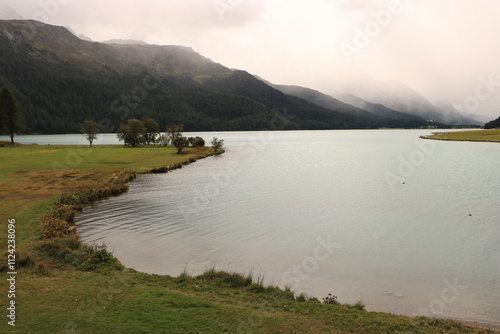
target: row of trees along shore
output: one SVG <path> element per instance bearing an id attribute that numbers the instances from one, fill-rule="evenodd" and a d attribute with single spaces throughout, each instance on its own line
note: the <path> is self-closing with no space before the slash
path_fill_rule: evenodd
<path id="1" fill-rule="evenodd" d="M 141 120 L 135 119 L 129 119 L 126 124 L 122 124 L 117 131 L 117 136 L 120 141 L 124 141 L 125 146 L 154 145 L 159 145 L 166 146 L 170 143 L 177 148 L 177 153 L 182 153 L 183 149 L 187 147 L 205 147 L 205 140 L 200 137 L 188 137 L 182 136 L 185 127 L 181 124 L 172 124 L 166 127 L 165 134 L 160 134 L 159 125 L 154 119 L 149 118 L 145 118 Z M 93 141 L 97 139 L 97 135 L 99 132 L 99 125 L 93 121 L 86 120 L 81 125 L 81 131 L 86 137 L 92 147 Z M 212 146 L 216 152 L 223 148 L 224 141 L 214 137 L 211 142 Z"/>

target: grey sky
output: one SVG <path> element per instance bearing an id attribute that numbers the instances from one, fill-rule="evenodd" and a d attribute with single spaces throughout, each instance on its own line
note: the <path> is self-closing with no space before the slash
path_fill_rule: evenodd
<path id="1" fill-rule="evenodd" d="M 294 84 L 314 88 L 326 93 L 336 93 L 340 83 L 355 80 L 365 74 L 381 80 L 399 80 L 434 101 L 441 100 L 455 105 L 469 112 L 486 114 L 497 118 L 500 114 L 500 0 L 311 0 L 307 1 L 289 0 L 142 0 L 42 0 L 36 1 L 14 0 L 0 0 L 27 18 L 33 18 L 57 25 L 68 25 L 77 32 L 97 41 L 119 38 L 141 40 L 153 44 L 176 44 L 189 46 L 205 56 L 228 67 L 243 69 L 277 84 Z M 477 89 L 484 82 L 491 81 L 489 86 Z"/>

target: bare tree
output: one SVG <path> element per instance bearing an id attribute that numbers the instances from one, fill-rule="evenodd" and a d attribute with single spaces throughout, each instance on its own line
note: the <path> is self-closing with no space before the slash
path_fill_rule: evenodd
<path id="1" fill-rule="evenodd" d="M 211 142 L 212 146 L 214 149 L 215 153 L 216 153 L 218 149 L 223 149 L 224 141 L 225 140 L 218 140 L 218 138 L 216 137 L 214 137 Z"/>

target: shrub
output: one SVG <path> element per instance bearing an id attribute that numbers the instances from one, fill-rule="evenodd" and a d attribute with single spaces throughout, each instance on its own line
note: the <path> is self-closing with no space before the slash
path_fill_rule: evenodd
<path id="1" fill-rule="evenodd" d="M 180 284 L 178 285 L 184 286 L 193 282 L 193 278 L 187 274 L 183 273 L 179 276 L 180 277 L 175 278 L 175 283 Z"/>
<path id="2" fill-rule="evenodd" d="M 222 271 L 218 271 L 214 269 L 206 270 L 202 275 L 196 277 L 196 279 L 201 280 L 205 280 L 217 282 L 219 285 L 228 286 L 234 288 L 239 288 L 244 287 L 251 286 L 252 282 L 252 278 L 250 275 L 246 277 L 240 274 L 236 273 L 229 273 Z"/>
<path id="3" fill-rule="evenodd" d="M 308 298 L 306 294 L 302 293 L 297 297 L 296 296 L 296 301 L 300 302 L 304 302 L 308 300 Z"/>
<path id="4" fill-rule="evenodd" d="M 222 279 L 221 282 L 222 283 L 234 288 L 239 288 L 249 286 L 252 284 L 252 278 L 250 277 L 245 277 L 240 274 L 235 273 L 231 274 L 230 274 Z"/>
<path id="5" fill-rule="evenodd" d="M 155 168 L 149 171 L 149 173 L 154 173 L 152 174 L 161 173 L 167 173 L 169 171 L 169 167 L 165 166 L 159 168 Z"/>
<path id="6" fill-rule="evenodd" d="M 190 275 L 189 274 L 187 270 L 187 267 L 185 267 L 182 272 L 175 280 L 176 283 L 182 286 L 184 286 L 193 282 L 194 278 Z"/>
<path id="7" fill-rule="evenodd" d="M 97 245 L 94 245 L 87 249 L 87 253 L 81 266 L 82 270 L 91 271 L 112 264 L 118 264 L 118 261 L 116 260 L 111 252 L 107 251 L 106 245 L 102 244 L 101 246 Z"/>
<path id="8" fill-rule="evenodd" d="M 218 271 L 212 268 L 204 272 L 203 274 L 196 277 L 197 279 L 206 280 L 215 280 L 215 279 L 224 277 L 229 274 L 221 271 Z"/>
<path id="9" fill-rule="evenodd" d="M 56 205 L 52 210 L 40 216 L 41 224 L 42 222 L 42 234 L 41 232 L 43 238 L 59 238 L 68 234 L 69 224 L 67 223 L 74 221 L 75 214 L 75 210 L 69 205 Z M 69 198 L 73 198 L 71 195 Z"/>
<path id="10" fill-rule="evenodd" d="M 269 291 L 266 289 L 262 283 L 258 282 L 258 283 L 251 284 L 249 291 L 255 293 L 265 293 Z"/>
<path id="11" fill-rule="evenodd" d="M 76 235 L 71 235 L 65 238 L 51 240 L 47 240 L 43 242 L 36 246 L 36 248 L 42 256 L 50 259 L 54 263 L 61 265 L 67 265 L 75 267 L 79 266 L 82 262 L 83 257 L 85 253 L 83 249 L 78 236 Z"/>
<path id="12" fill-rule="evenodd" d="M 52 238 L 59 238 L 65 235 L 67 235 L 69 227 L 70 227 L 67 221 L 61 219 L 55 218 L 42 218 L 42 237 L 47 239 Z"/>
<path id="13" fill-rule="evenodd" d="M 192 146 L 195 147 L 204 147 L 205 145 L 205 140 L 201 137 L 199 137 L 197 136 L 192 143 Z"/>
<path id="14" fill-rule="evenodd" d="M 330 294 L 328 294 L 328 296 L 324 298 L 323 299 L 323 303 L 326 304 L 333 304 L 337 305 L 340 304 L 337 299 L 337 296 Z"/>
<path id="15" fill-rule="evenodd" d="M 355 309 L 361 311 L 363 311 L 365 309 L 365 305 L 360 301 L 359 300 L 356 304 L 352 305 L 348 305 L 348 308 L 351 309 Z"/>
<path id="16" fill-rule="evenodd" d="M 183 149 L 189 145 L 189 142 L 187 138 L 185 137 L 181 137 L 179 136 L 172 140 L 173 145 L 177 148 L 177 152 L 178 154 L 182 153 Z"/>

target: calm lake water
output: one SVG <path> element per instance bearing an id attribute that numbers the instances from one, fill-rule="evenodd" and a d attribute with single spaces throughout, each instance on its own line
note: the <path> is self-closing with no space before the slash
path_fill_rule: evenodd
<path id="1" fill-rule="evenodd" d="M 339 301 L 353 303 L 362 299 L 368 310 L 415 315 L 441 316 L 500 324 L 500 183 L 500 144 L 421 141 L 419 135 L 431 133 L 423 130 L 376 130 L 370 131 L 239 132 L 200 134 L 208 140 L 214 136 L 225 139 L 227 151 L 223 156 L 205 159 L 168 174 L 139 176 L 127 193 L 98 203 L 86 209 L 77 219 L 78 232 L 86 243 L 105 243 L 125 265 L 149 273 L 178 275 L 184 270 L 197 275 L 210 267 L 264 276 L 265 283 L 291 287 L 298 293 L 304 292 L 320 299 L 331 293 L 338 296 Z"/>

